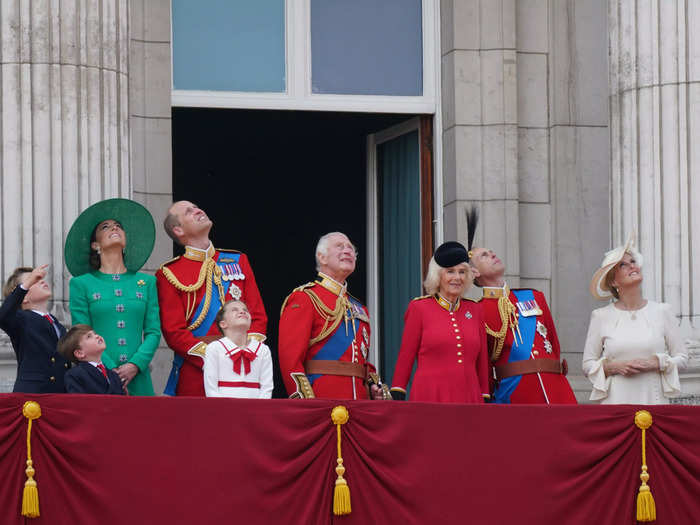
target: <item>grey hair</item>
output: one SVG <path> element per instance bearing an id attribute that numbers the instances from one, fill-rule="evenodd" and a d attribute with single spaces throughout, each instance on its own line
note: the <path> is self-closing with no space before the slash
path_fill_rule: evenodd
<path id="1" fill-rule="evenodd" d="M 441 267 L 435 262 L 434 257 L 431 257 L 425 279 L 423 285 L 425 290 L 428 295 L 433 295 L 438 293 L 441 279 L 441 273 L 446 269 Z M 472 280 L 467 280 L 465 288 L 462 294 L 463 297 L 466 297 L 466 294 L 472 284 Z M 465 262 L 458 265 L 470 269 L 469 264 Z"/>
<path id="2" fill-rule="evenodd" d="M 320 267 L 319 254 L 327 255 L 328 249 L 329 239 L 333 236 L 337 235 L 341 235 L 348 239 L 347 235 L 341 232 L 331 232 L 321 236 L 316 246 L 315 252 L 316 266 L 316 270 L 320 272 Z"/>

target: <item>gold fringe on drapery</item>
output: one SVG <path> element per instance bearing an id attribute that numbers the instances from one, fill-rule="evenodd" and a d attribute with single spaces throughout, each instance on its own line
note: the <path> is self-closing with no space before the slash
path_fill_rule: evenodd
<path id="1" fill-rule="evenodd" d="M 25 472 L 27 476 L 23 491 L 21 515 L 30 518 L 35 518 L 40 516 L 39 508 L 38 489 L 37 484 L 34 478 L 35 471 L 31 457 L 31 437 L 32 421 L 41 417 L 41 409 L 39 404 L 34 401 L 26 401 L 23 407 L 22 414 L 28 419 L 27 436 L 27 456 Z"/>
<path id="2" fill-rule="evenodd" d="M 642 464 L 640 478 L 642 482 L 637 497 L 637 511 L 636 516 L 638 522 L 648 522 L 656 520 L 656 511 L 655 502 L 651 492 L 650 488 L 647 484 L 649 477 L 646 461 L 645 431 L 652 426 L 653 420 L 651 414 L 645 410 L 636 411 L 634 421 L 637 427 L 641 429 L 642 433 Z"/>
<path id="3" fill-rule="evenodd" d="M 349 420 L 349 413 L 346 407 L 341 405 L 334 407 L 331 413 L 332 422 L 337 426 L 337 465 L 335 469 L 337 476 L 334 489 L 333 506 L 333 511 L 334 515 L 346 515 L 351 513 L 351 504 L 349 486 L 343 476 L 345 472 L 341 451 L 341 426 Z"/>

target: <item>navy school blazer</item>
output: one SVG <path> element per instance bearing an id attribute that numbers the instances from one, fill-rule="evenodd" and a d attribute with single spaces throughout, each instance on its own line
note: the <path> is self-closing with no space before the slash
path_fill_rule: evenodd
<path id="1" fill-rule="evenodd" d="M 76 366 L 70 369 L 65 375 L 65 382 L 66 392 L 70 393 L 91 394 L 114 394 L 121 395 L 125 394 L 123 389 L 121 380 L 117 373 L 111 369 L 107 369 L 109 383 L 100 370 L 88 362 L 78 362 Z"/>
<path id="2" fill-rule="evenodd" d="M 29 393 L 61 393 L 65 392 L 64 375 L 71 365 L 57 351 L 58 336 L 51 322 L 42 316 L 30 310 L 21 310 L 21 304 L 28 291 L 18 285 L 0 306 L 0 326 L 9 336 L 17 359 L 18 369 L 13 391 Z M 51 316 L 61 336 L 67 331 L 56 318 Z"/>

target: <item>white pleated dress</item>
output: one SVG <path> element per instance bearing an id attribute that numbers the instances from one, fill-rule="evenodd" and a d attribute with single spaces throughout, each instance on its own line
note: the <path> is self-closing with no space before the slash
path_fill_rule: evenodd
<path id="1" fill-rule="evenodd" d="M 626 311 L 616 308 L 613 303 L 592 312 L 583 357 L 583 371 L 593 385 L 590 400 L 606 404 L 667 404 L 670 398 L 680 395 L 679 371 L 687 365 L 688 357 L 685 345 L 681 338 L 677 320 L 669 304 L 648 301 L 645 307 L 635 311 Z M 627 376 L 619 375 L 605 376 L 603 365 L 605 361 L 623 361 L 658 356 L 661 370 Z"/>

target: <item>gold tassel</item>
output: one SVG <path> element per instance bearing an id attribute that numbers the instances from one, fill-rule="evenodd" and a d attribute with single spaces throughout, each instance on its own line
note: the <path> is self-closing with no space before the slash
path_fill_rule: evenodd
<path id="1" fill-rule="evenodd" d="M 28 419 L 27 436 L 27 459 L 25 472 L 28 478 L 24 485 L 22 503 L 22 510 L 21 515 L 30 518 L 35 518 L 40 516 L 39 507 L 38 488 L 34 477 L 35 472 L 31 456 L 31 444 L 30 440 L 31 436 L 32 421 L 39 418 L 41 415 L 40 405 L 34 401 L 26 401 L 23 407 L 22 413 Z"/>
<path id="2" fill-rule="evenodd" d="M 338 452 L 337 465 L 335 469 L 337 476 L 334 489 L 333 506 L 333 513 L 338 516 L 350 514 L 352 509 L 351 508 L 350 491 L 347 482 L 342 475 L 345 473 L 341 451 L 341 425 L 345 424 L 349 419 L 349 414 L 347 408 L 341 405 L 334 407 L 331 414 L 331 418 L 337 429 L 337 448 Z"/>
<path id="3" fill-rule="evenodd" d="M 642 464 L 640 478 L 642 482 L 639 491 L 637 498 L 637 521 L 642 522 L 656 521 L 656 511 L 655 502 L 650 489 L 646 482 L 649 480 L 648 468 L 646 462 L 645 431 L 650 428 L 653 422 L 651 414 L 645 410 L 641 410 L 636 412 L 634 421 L 637 427 L 641 429 L 642 433 Z"/>

